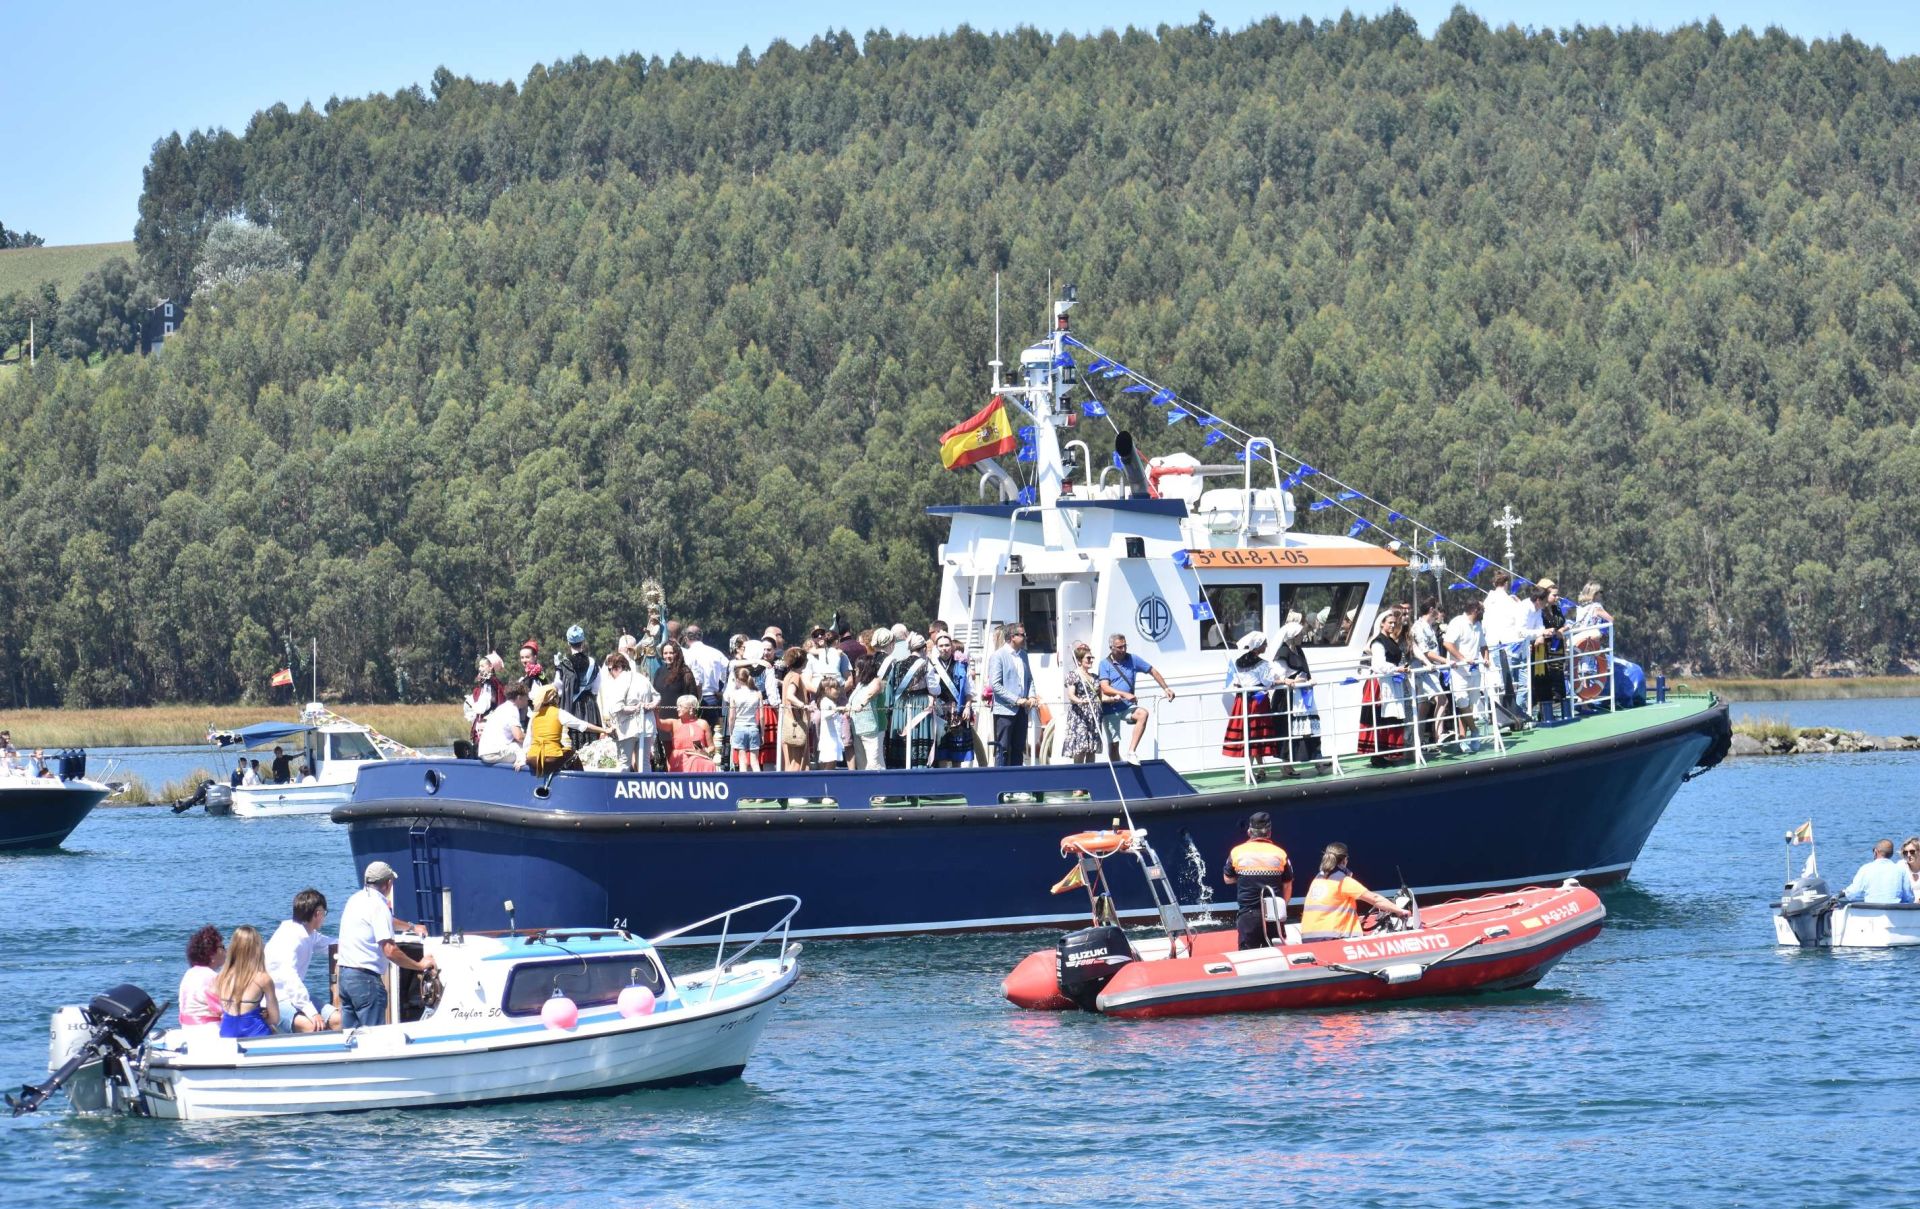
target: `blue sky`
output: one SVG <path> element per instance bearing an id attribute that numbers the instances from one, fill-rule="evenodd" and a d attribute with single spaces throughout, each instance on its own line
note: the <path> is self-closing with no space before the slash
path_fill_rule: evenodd
<path id="1" fill-rule="evenodd" d="M 255 111 L 282 100 L 290 106 L 426 83 L 437 66 L 488 80 L 522 79 L 531 65 L 584 53 L 595 58 L 634 51 L 732 59 L 744 46 L 757 52 L 777 37 L 800 43 L 827 29 L 932 34 L 966 23 L 985 30 L 1029 24 L 1053 31 L 1190 23 L 1203 7 L 1221 27 L 1236 28 L 1269 14 L 1336 18 L 1345 9 L 1372 14 L 1391 4 L 1265 3 L 1119 0 L 1056 0 L 1044 5 L 985 0 L 925 0 L 909 5 L 850 0 L 834 3 L 713 0 L 703 4 L 567 2 L 545 5 L 474 0 L 455 5 L 432 0 L 342 0 L 326 5 L 205 0 L 159 5 L 107 3 L 7 5 L 0 71 L 0 224 L 41 234 L 53 245 L 131 239 L 143 169 L 154 141 L 171 131 L 224 126 L 239 131 Z M 1899 57 L 1920 53 L 1920 29 L 1911 7 L 1882 0 L 1740 0 L 1687 10 L 1659 0 L 1562 0 L 1530 4 L 1485 0 L 1469 6 L 1491 23 L 1559 28 L 1577 23 L 1667 27 L 1716 14 L 1727 28 L 1779 26 L 1807 40 L 1848 32 Z M 1402 5 L 1429 35 L 1451 10 L 1453 0 L 1410 0 Z"/>

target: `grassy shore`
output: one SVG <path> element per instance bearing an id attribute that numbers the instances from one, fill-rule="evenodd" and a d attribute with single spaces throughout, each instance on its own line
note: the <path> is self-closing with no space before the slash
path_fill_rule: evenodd
<path id="1" fill-rule="evenodd" d="M 229 729 L 268 719 L 295 720 L 298 711 L 292 707 L 169 705 L 140 708 L 0 711 L 0 728 L 10 731 L 16 748 L 171 746 L 204 744 L 209 729 Z M 342 705 L 333 707 L 338 713 L 413 747 L 445 746 L 466 733 L 458 703 L 424 705 Z"/>
<path id="2" fill-rule="evenodd" d="M 1920 697 L 1920 676 L 1900 677 L 1799 678 L 1795 679 L 1745 679 L 1669 678 L 1670 687 L 1685 687 L 1693 691 L 1711 690 L 1725 700 L 1737 702 Z"/>

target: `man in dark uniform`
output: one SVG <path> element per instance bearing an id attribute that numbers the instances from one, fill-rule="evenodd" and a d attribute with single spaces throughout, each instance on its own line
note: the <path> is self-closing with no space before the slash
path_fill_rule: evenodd
<path id="1" fill-rule="evenodd" d="M 1270 888 L 1278 897 L 1283 915 L 1291 893 L 1293 870 L 1286 851 L 1270 840 L 1271 822 L 1268 812 L 1261 811 L 1250 816 L 1247 826 L 1247 839 L 1232 849 L 1223 868 L 1223 881 L 1238 888 L 1238 945 L 1242 950 L 1265 947 L 1271 943 L 1262 913 L 1262 890 Z"/>

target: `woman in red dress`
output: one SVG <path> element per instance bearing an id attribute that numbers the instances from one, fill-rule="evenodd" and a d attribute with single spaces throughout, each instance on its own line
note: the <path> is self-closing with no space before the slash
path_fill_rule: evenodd
<path id="1" fill-rule="evenodd" d="M 700 702 L 696 695 L 681 695 L 677 701 L 676 718 L 669 724 L 671 731 L 671 747 L 668 767 L 671 772 L 708 773 L 718 771 L 710 724 L 697 716 Z"/>

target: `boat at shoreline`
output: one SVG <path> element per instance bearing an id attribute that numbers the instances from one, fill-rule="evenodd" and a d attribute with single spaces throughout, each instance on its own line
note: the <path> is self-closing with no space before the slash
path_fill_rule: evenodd
<path id="1" fill-rule="evenodd" d="M 954 432 L 984 443 L 958 460 L 979 467 L 988 501 L 930 508 L 947 521 L 938 612 L 980 679 L 1002 628 L 1023 625 L 1036 693 L 1061 719 L 1072 646 L 1119 634 L 1165 678 L 1168 694 L 1150 697 L 1151 723 L 1137 762 L 1062 763 L 1063 727 L 1036 722 L 1033 761 L 1023 766 L 673 774 L 562 771 L 546 779 L 465 760 L 391 760 L 368 765 L 333 820 L 347 827 L 356 864 L 385 859 L 399 871 L 398 898 L 430 921 L 446 886 L 500 886 L 528 921 L 599 921 L 648 929 L 669 914 L 703 913 L 739 884 L 800 893 L 810 904 L 805 937 L 1036 928 L 1071 922 L 1048 896 L 1061 832 L 1107 828 L 1123 815 L 1180 838 L 1183 910 L 1203 913 L 1214 890 L 1207 868 L 1241 835 L 1250 812 L 1270 812 L 1276 839 L 1295 852 L 1356 839 L 1387 867 L 1405 867 L 1425 898 L 1556 883 L 1605 884 L 1625 877 L 1679 786 L 1724 758 L 1732 735 L 1726 705 L 1712 696 L 1658 693 L 1644 704 L 1616 683 L 1612 625 L 1591 632 L 1565 666 L 1567 699 L 1536 725 L 1513 726 L 1482 693 L 1467 735 L 1437 742 L 1418 725 L 1385 721 L 1376 700 L 1398 696 L 1409 714 L 1449 691 L 1428 677 L 1369 667 L 1367 645 L 1395 574 L 1417 596 L 1450 598 L 1493 562 L 1456 574 L 1445 563 L 1451 540 L 1379 505 L 1374 522 L 1354 510 L 1371 499 L 1082 344 L 1069 330 L 1070 288 L 1046 337 L 1021 351 L 1018 382 L 994 381 L 993 403 Z M 1238 643 L 1297 623 L 1311 678 L 1263 703 L 1221 685 Z M 1130 394 L 1195 434 L 1218 462 L 1175 451 L 1146 461 L 1116 424 L 1110 463 L 1077 434 Z M 1258 707 L 1277 715 L 1278 738 L 1223 745 L 1231 719 Z M 1340 508 L 1356 516 L 1345 535 L 1303 531 L 1300 516 Z M 504 925 L 482 901 L 458 905 L 463 918 Z M 973 748 L 983 750 L 991 721 L 984 703 Z M 1015 452 L 1025 486 L 995 459 Z M 1114 383 L 1104 402 L 1093 384 Z"/>
<path id="2" fill-rule="evenodd" d="M 800 900 L 780 896 L 742 905 L 692 926 L 734 932 L 708 968 L 674 976 L 658 956 L 660 941 L 602 929 L 556 929 L 504 935 L 459 932 L 402 941 L 417 956 L 429 952 L 438 964 L 432 980 L 390 968 L 389 1023 L 340 1031 L 232 1039 L 210 1024 L 155 1031 L 162 1009 L 140 988 L 126 984 L 53 1014 L 48 1080 L 7 1099 L 16 1116 L 35 1110 L 62 1087 L 78 1112 L 195 1121 L 400 1108 L 441 1108 L 718 1083 L 739 1077 L 779 1002 L 797 980 L 799 947 L 787 939 Z M 736 917 L 763 908 L 785 912 L 758 933 L 740 926 Z M 777 950 L 771 957 L 748 958 L 765 941 Z"/>
<path id="3" fill-rule="evenodd" d="M 37 775 L 27 768 L 0 767 L 0 852 L 58 847 L 112 791 L 111 787 L 86 776 L 86 754 L 76 751 L 47 758 L 49 775 Z"/>

